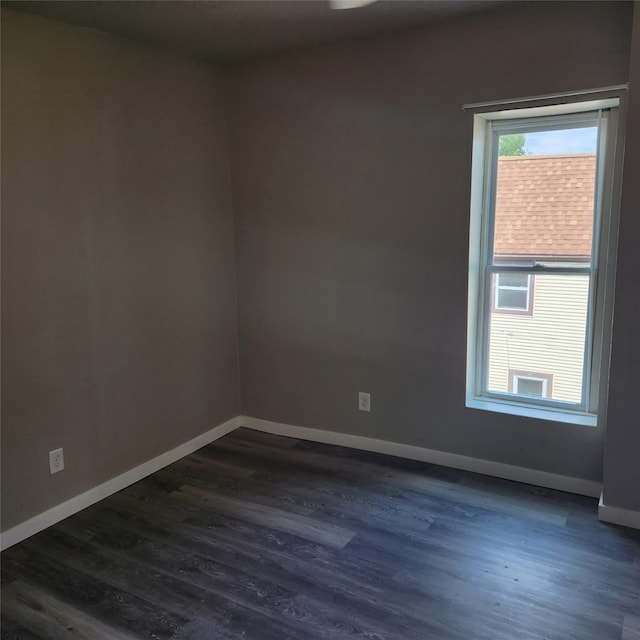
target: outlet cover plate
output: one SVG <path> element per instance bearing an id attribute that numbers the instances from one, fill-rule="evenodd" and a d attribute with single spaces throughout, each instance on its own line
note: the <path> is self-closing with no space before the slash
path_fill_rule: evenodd
<path id="1" fill-rule="evenodd" d="M 64 457 L 63 448 L 59 448 L 49 452 L 49 460 L 50 474 L 58 473 L 64 469 Z"/>
<path id="2" fill-rule="evenodd" d="M 371 408 L 370 399 L 370 394 L 365 392 L 359 392 L 358 397 L 358 407 L 360 411 L 370 412 Z"/>

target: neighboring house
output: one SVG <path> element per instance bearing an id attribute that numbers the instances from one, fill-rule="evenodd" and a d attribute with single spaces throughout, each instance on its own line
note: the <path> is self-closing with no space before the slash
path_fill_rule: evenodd
<path id="1" fill-rule="evenodd" d="M 557 275 L 511 273 L 494 276 L 489 337 L 488 384 L 491 391 L 516 393 L 573 402 L 581 401 L 589 278 L 581 275 Z M 494 255 L 497 262 L 532 264 L 558 262 L 573 264 L 588 263 L 591 257 L 595 176 L 595 154 L 505 157 L 499 159 L 496 193 L 496 221 Z"/>

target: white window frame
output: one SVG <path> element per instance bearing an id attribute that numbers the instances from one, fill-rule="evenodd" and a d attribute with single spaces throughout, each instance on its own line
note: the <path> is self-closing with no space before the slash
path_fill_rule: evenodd
<path id="1" fill-rule="evenodd" d="M 554 101 L 544 100 L 541 106 L 515 103 L 499 110 L 489 110 L 488 105 L 478 105 L 485 111 L 474 115 L 470 224 L 466 402 L 467 407 L 596 427 L 605 415 L 606 394 L 613 301 L 621 155 L 621 133 L 618 126 L 620 99 L 622 92 L 615 96 L 607 95 L 593 100 L 593 96 L 567 97 Z M 591 265 L 584 268 L 564 265 L 496 266 L 491 262 L 494 212 L 492 199 L 495 193 L 495 170 L 497 159 L 498 132 L 502 134 L 517 132 L 518 128 L 530 130 L 532 125 L 544 127 L 564 127 L 570 120 L 578 124 L 581 120 L 590 118 L 589 112 L 596 113 L 602 124 L 599 128 L 596 176 L 596 206 Z M 578 404 L 535 398 L 517 399 L 512 394 L 489 392 L 487 388 L 486 362 L 488 357 L 486 331 L 491 310 L 491 275 L 500 271 L 535 273 L 584 273 L 591 278 L 587 333 L 585 352 L 582 401 Z"/>

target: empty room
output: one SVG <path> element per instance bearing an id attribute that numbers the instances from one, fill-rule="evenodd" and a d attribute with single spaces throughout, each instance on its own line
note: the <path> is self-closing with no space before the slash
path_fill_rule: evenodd
<path id="1" fill-rule="evenodd" d="M 165 640 L 640 640 L 640 423 L 635 406 L 640 386 L 640 1 L 426 0 L 1 1 L 2 424 L 1 429 L 1 638 L 12 639 Z"/>

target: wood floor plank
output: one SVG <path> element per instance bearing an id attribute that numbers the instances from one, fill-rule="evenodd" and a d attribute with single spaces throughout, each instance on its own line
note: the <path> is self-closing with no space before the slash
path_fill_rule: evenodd
<path id="1" fill-rule="evenodd" d="M 81 640 L 132 640 L 132 636 L 111 625 L 107 625 L 30 584 L 17 581 L 2 591 L 2 610 L 5 615 L 39 636 L 53 640 L 60 640 L 72 637 Z"/>
<path id="2" fill-rule="evenodd" d="M 5 611 L 0 616 L 0 638 L 3 640 L 43 640 L 41 636 L 37 635 L 32 631 L 21 625 L 7 615 Z"/>
<path id="3" fill-rule="evenodd" d="M 623 626 L 622 640 L 640 640 L 640 615 L 629 615 L 629 614 L 624 617 Z"/>
<path id="4" fill-rule="evenodd" d="M 277 583 L 262 580 L 256 576 L 255 566 L 247 574 L 238 560 L 226 564 L 194 552 L 192 548 L 187 552 L 171 552 L 170 548 L 156 542 L 152 544 L 140 536 L 130 536 L 125 532 L 116 530 L 107 537 L 104 533 L 96 537 L 96 545 L 91 545 L 91 557 L 100 556 L 99 546 L 125 554 L 128 561 L 152 568 L 154 572 L 168 573 L 173 577 L 197 586 L 207 592 L 213 592 L 270 619 L 269 624 L 274 625 L 274 618 L 294 626 L 303 619 L 305 626 L 323 631 L 330 627 L 334 637 L 368 636 L 373 635 L 381 639 L 395 637 L 396 630 L 402 629 L 405 640 L 418 640 L 422 638 L 422 631 L 416 623 L 398 614 L 392 615 L 375 606 L 367 607 L 363 602 L 357 606 L 355 599 L 344 604 L 344 592 L 335 594 L 335 600 L 322 590 L 316 590 L 314 596 L 301 597 L 289 589 L 290 581 L 281 573 L 270 571 L 271 578 L 277 577 Z M 297 627 L 289 632 L 296 638 L 305 637 L 305 630 Z M 149 588 L 152 593 L 163 601 L 167 598 L 155 588 Z M 215 604 L 208 597 L 201 600 L 207 609 Z M 183 612 L 191 605 L 188 599 L 183 605 Z M 126 571 L 126 565 L 121 561 L 119 571 Z M 131 591 L 131 586 L 126 583 L 118 585 Z M 368 628 L 377 617 L 375 629 Z M 308 580 L 306 586 L 308 591 L 313 582 Z M 277 637 L 284 637 L 280 628 Z M 54 545 L 54 551 L 63 552 Z M 333 605 L 327 606 L 328 599 Z M 300 586 L 294 583 L 293 588 Z"/>
<path id="5" fill-rule="evenodd" d="M 233 518 L 210 510 L 200 508 L 173 496 L 168 496 L 162 508 L 151 506 L 121 492 L 111 497 L 109 501 L 93 507 L 58 525 L 65 530 L 71 530 L 81 536 L 95 535 L 105 528 L 113 527 L 115 523 L 120 527 L 133 529 L 140 533 L 139 526 L 153 530 L 160 529 L 148 523 L 164 523 L 170 531 L 175 532 L 184 530 L 216 542 L 225 542 L 239 549 L 252 549 L 264 554 L 273 553 L 289 555 L 297 562 L 323 562 L 330 566 L 337 564 L 334 549 L 297 536 Z M 375 582 L 381 578 L 367 570 L 368 578 Z M 237 545 L 240 539 L 243 545 Z M 343 565 L 349 567 L 349 561 Z M 357 565 L 353 570 L 360 569 Z"/>
<path id="6" fill-rule="evenodd" d="M 243 427 L 236 430 L 231 434 L 233 437 L 249 441 L 286 449 L 295 447 L 300 442 L 298 439 L 294 438 L 280 436 Z"/>
<path id="7" fill-rule="evenodd" d="M 209 514 L 193 516 L 182 521 L 169 512 L 149 508 L 126 496 L 120 496 L 117 506 L 113 506 L 113 500 L 100 509 L 92 508 L 89 514 L 80 514 L 56 526 L 62 530 L 81 539 L 97 536 L 104 530 L 123 529 L 135 534 L 145 535 L 178 548 L 185 547 L 207 555 L 214 552 L 216 558 L 232 565 L 250 565 L 264 577 L 281 576 L 284 570 L 287 575 L 286 582 L 291 582 L 296 575 L 300 577 L 296 584 L 306 589 L 316 585 L 334 593 L 357 590 L 366 590 L 365 596 L 370 599 L 381 593 L 382 585 L 395 573 L 396 567 L 389 568 L 380 564 L 375 557 L 363 562 L 352 554 L 340 554 L 337 550 L 282 533 L 247 523 L 239 529 L 235 527 L 236 521 L 218 515 L 213 522 Z M 225 524 L 235 525 L 228 528 Z"/>
<path id="8" fill-rule="evenodd" d="M 331 473 L 346 473 L 351 477 L 357 478 L 362 482 L 391 486 L 406 490 L 413 490 L 426 496 L 458 501 L 473 508 L 484 508 L 519 517 L 524 517 L 564 526 L 568 513 L 568 509 L 551 501 L 538 501 L 533 505 L 530 500 L 524 501 L 508 496 L 494 496 L 491 491 L 470 487 L 466 492 L 460 492 L 457 487 L 457 483 L 438 479 L 423 473 L 409 472 L 401 469 L 387 468 L 380 464 L 371 462 L 362 462 L 356 466 L 347 458 L 336 458 L 324 453 L 319 453 L 307 443 L 305 450 L 296 448 L 278 453 L 278 460 Z M 255 467 L 260 459 L 271 469 L 274 454 L 273 448 L 262 444 L 254 444 L 248 441 L 229 438 L 215 443 L 204 449 L 205 454 L 210 455 L 221 449 L 228 453 L 244 453 L 253 459 Z"/>
<path id="9" fill-rule="evenodd" d="M 245 466 L 241 466 L 214 460 L 205 456 L 195 453 L 172 464 L 168 468 L 184 469 L 186 467 L 190 473 L 196 473 L 200 469 L 204 475 L 217 477 L 246 478 L 253 476 L 254 470 Z"/>
<path id="10" fill-rule="evenodd" d="M 174 614 L 160 603 L 152 603 L 145 599 L 134 596 L 101 580 L 93 579 L 84 572 L 76 570 L 64 563 L 64 558 L 54 559 L 49 557 L 41 551 L 35 552 L 33 546 L 39 542 L 33 541 L 26 545 L 11 548 L 3 556 L 2 561 L 8 563 L 12 570 L 20 574 L 20 579 L 42 592 L 78 611 L 84 612 L 88 619 L 95 619 L 106 625 L 111 625 L 125 636 L 125 631 L 132 637 L 141 636 L 146 637 L 169 638 L 187 620 L 178 614 Z M 14 583 L 6 588 L 11 592 Z"/>
<path id="11" fill-rule="evenodd" d="M 243 622 L 251 617 L 264 617 L 264 623 L 271 627 L 275 638 L 286 636 L 306 638 L 306 630 L 290 628 L 283 614 L 296 595 L 277 583 L 258 579 L 238 566 L 228 566 L 187 548 L 179 550 L 127 531 L 114 529 L 96 536 L 95 541 L 80 542 L 65 534 L 50 531 L 44 541 L 45 553 L 52 557 L 64 556 L 66 564 L 125 591 L 154 602 L 168 603 L 181 616 L 190 620 L 208 617 L 211 624 L 231 635 L 241 636 L 244 631 Z"/>
<path id="12" fill-rule="evenodd" d="M 172 493 L 184 499 L 191 500 L 197 503 L 205 503 L 215 511 L 294 535 L 331 547 L 339 549 L 349 542 L 356 533 L 352 530 L 334 525 L 330 525 L 279 509 L 252 502 L 236 499 L 229 499 L 202 488 L 186 485 Z"/>
<path id="13" fill-rule="evenodd" d="M 326 477 L 316 477 L 313 482 L 301 482 L 292 487 L 290 475 L 284 474 L 257 472 L 252 479 L 254 483 L 261 483 L 272 488 L 275 493 L 285 492 L 294 496 L 299 496 L 301 501 L 314 507 L 314 512 L 317 516 L 324 510 L 347 514 L 367 526 L 379 525 L 383 528 L 406 534 L 416 533 L 421 534 L 429 527 L 433 520 L 433 515 L 426 509 L 417 507 L 413 500 L 402 492 L 396 490 L 390 495 L 380 492 L 372 492 L 363 487 L 350 487 L 337 483 Z M 419 507 L 425 507 L 423 501 Z"/>
<path id="14" fill-rule="evenodd" d="M 159 472 L 160 477 L 172 478 L 181 483 L 174 490 L 179 489 L 183 484 L 204 489 L 221 496 L 249 500 L 253 502 L 259 500 L 261 504 L 284 510 L 301 515 L 307 515 L 313 512 L 317 507 L 318 503 L 303 497 L 299 497 L 287 490 L 278 490 L 275 486 L 253 481 L 253 476 L 242 478 L 222 478 L 215 475 L 209 470 L 203 469 L 194 470 L 187 466 L 179 469 L 172 465 Z"/>

